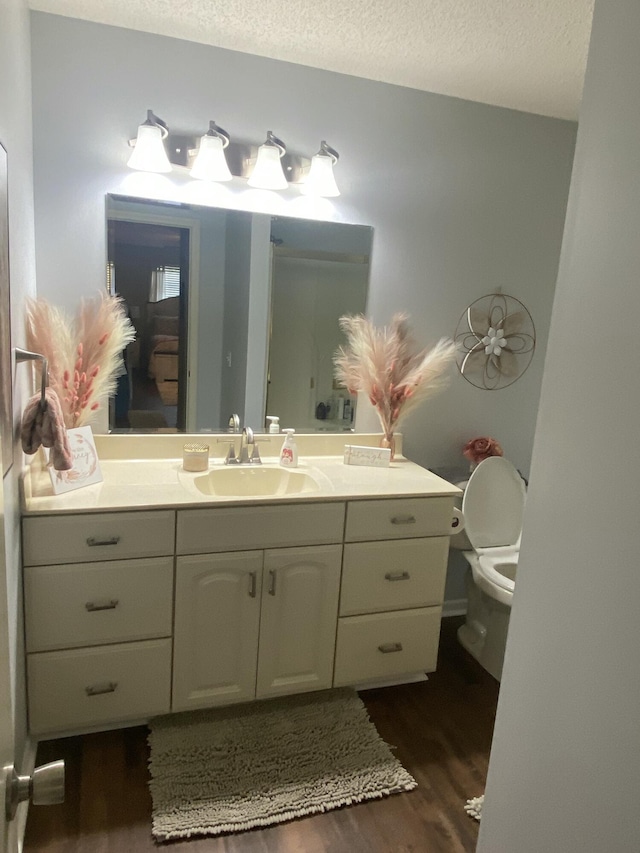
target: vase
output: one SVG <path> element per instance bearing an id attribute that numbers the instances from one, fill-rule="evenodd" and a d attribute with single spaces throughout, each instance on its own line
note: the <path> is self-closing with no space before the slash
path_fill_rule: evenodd
<path id="1" fill-rule="evenodd" d="M 393 432 L 388 433 L 383 433 L 380 440 L 380 446 L 383 448 L 389 448 L 391 452 L 390 457 L 391 461 L 393 461 L 395 456 L 395 436 Z"/>

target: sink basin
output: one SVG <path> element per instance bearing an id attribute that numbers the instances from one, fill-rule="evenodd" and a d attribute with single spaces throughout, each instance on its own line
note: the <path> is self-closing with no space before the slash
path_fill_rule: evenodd
<path id="1" fill-rule="evenodd" d="M 214 469 L 194 479 L 193 483 L 200 492 L 206 495 L 221 496 L 237 496 L 241 497 L 260 496 L 290 495 L 318 491 L 320 487 L 316 480 L 306 472 L 281 468 L 255 467 L 227 467 Z"/>

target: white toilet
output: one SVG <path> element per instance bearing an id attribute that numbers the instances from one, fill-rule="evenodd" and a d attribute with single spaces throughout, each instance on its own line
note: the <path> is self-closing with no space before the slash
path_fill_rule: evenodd
<path id="1" fill-rule="evenodd" d="M 501 676 L 518 560 L 526 492 L 524 480 L 511 463 L 501 457 L 490 457 L 479 464 L 472 473 L 466 486 L 462 503 L 464 531 L 452 540 L 453 547 L 461 548 L 470 568 L 466 579 L 468 602 L 466 621 L 458 630 L 459 641 L 491 675 L 500 680 Z"/>

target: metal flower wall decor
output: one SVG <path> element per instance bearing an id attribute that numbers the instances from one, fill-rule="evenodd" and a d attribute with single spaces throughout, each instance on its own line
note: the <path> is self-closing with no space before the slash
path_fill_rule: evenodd
<path id="1" fill-rule="evenodd" d="M 461 317 L 455 332 L 454 340 L 456 344 L 456 363 L 461 374 L 468 382 L 484 390 L 499 390 L 513 384 L 527 369 L 533 357 L 536 341 L 533 321 L 526 307 L 517 299 L 496 292 L 480 298 L 469 305 Z"/>

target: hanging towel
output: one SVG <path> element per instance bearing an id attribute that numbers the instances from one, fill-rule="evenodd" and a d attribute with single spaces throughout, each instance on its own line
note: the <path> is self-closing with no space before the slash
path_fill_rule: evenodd
<path id="1" fill-rule="evenodd" d="M 46 388 L 44 403 L 41 394 L 35 395 L 28 401 L 23 414 L 21 425 L 21 441 L 23 451 L 27 454 L 34 454 L 41 445 L 51 449 L 50 459 L 55 470 L 70 470 L 74 464 L 59 399 L 56 392 L 50 388 Z"/>

